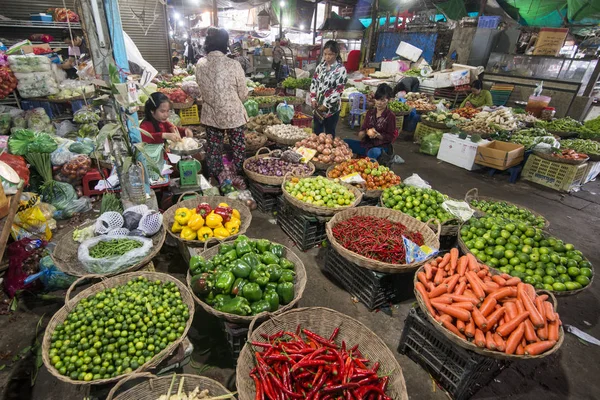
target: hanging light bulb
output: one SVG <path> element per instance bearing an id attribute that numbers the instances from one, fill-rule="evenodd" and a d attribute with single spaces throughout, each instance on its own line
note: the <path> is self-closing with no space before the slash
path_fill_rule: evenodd
<path id="1" fill-rule="evenodd" d="M 285 7 L 286 3 L 284 0 L 281 0 L 279 4 L 280 4 L 280 7 Z"/>
<path id="2" fill-rule="evenodd" d="M 182 20 L 181 20 L 178 22 L 179 26 L 183 27 L 185 24 L 186 23 Z"/>
<path id="3" fill-rule="evenodd" d="M 300 26 L 299 24 L 299 29 L 302 30 L 306 29 L 305 28 L 305 27 L 302 23 Z"/>
<path id="4" fill-rule="evenodd" d="M 176 20 L 180 20 L 181 16 L 178 12 L 175 11 L 173 14 L 173 18 Z"/>

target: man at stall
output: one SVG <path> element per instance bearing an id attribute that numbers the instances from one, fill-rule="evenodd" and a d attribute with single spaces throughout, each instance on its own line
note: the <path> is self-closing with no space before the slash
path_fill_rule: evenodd
<path id="1" fill-rule="evenodd" d="M 58 67 L 66 71 L 68 79 L 77 79 L 76 60 L 80 60 L 87 55 L 89 57 L 89 51 L 84 38 L 73 34 L 66 29 L 63 33 L 63 42 L 69 46 L 66 55 L 66 60 Z"/>
<path id="2" fill-rule="evenodd" d="M 405 77 L 394 87 L 394 97 L 398 96 L 404 98 L 407 93 L 418 92 L 420 87 L 420 82 L 418 78 L 414 77 Z"/>
<path id="3" fill-rule="evenodd" d="M 279 38 L 275 42 L 272 54 L 273 60 L 272 67 L 275 72 L 275 78 L 278 83 L 281 78 L 281 65 L 284 55 L 284 51 L 281 47 Z"/>
<path id="4" fill-rule="evenodd" d="M 465 107 L 478 108 L 486 106 L 493 106 L 493 102 L 491 92 L 483 89 L 483 84 L 481 80 L 476 80 L 471 83 L 471 94 L 469 94 L 465 100 L 461 103 L 460 108 Z"/>

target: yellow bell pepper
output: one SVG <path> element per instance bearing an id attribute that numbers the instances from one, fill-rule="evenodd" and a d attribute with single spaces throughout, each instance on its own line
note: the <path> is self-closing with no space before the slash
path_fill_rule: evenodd
<path id="1" fill-rule="evenodd" d="M 187 226 L 184 226 L 182 230 L 180 235 L 182 239 L 189 240 L 195 240 L 197 236 L 196 231 L 195 231 L 191 228 Z"/>
<path id="2" fill-rule="evenodd" d="M 205 241 L 213 237 L 213 230 L 206 226 L 204 226 L 197 231 L 198 240 Z"/>
<path id="3" fill-rule="evenodd" d="M 177 233 L 181 232 L 183 227 L 176 221 L 174 221 L 173 226 L 172 224 L 171 230 L 173 233 Z"/>
<path id="4" fill-rule="evenodd" d="M 218 207 L 229 207 L 229 206 L 228 204 L 223 202 L 224 203 L 220 203 L 219 202 Z"/>
<path id="5" fill-rule="evenodd" d="M 190 218 L 187 226 L 194 230 L 195 231 L 199 230 L 200 228 L 204 226 L 204 220 L 201 215 L 197 214 L 193 214 Z"/>
<path id="6" fill-rule="evenodd" d="M 174 220 L 178 223 L 182 226 L 188 225 L 187 224 L 192 214 L 190 210 L 186 208 L 180 208 L 176 210 Z"/>
<path id="7" fill-rule="evenodd" d="M 241 216 L 238 210 L 237 209 L 233 209 L 232 212 L 232 218 L 237 218 L 235 219 L 241 220 Z"/>
<path id="8" fill-rule="evenodd" d="M 216 228 L 215 228 L 213 232 L 215 238 L 220 239 L 224 239 L 230 236 L 229 232 L 228 231 L 225 227 L 221 226 Z"/>
<path id="9" fill-rule="evenodd" d="M 229 235 L 234 235 L 238 233 L 239 231 L 239 220 L 235 219 L 233 219 L 224 224 L 225 229 L 229 232 Z"/>
<path id="10" fill-rule="evenodd" d="M 216 228 L 222 224 L 223 220 L 223 218 L 219 215 L 212 212 L 207 216 L 206 217 L 205 222 L 206 226 L 212 229 Z"/>

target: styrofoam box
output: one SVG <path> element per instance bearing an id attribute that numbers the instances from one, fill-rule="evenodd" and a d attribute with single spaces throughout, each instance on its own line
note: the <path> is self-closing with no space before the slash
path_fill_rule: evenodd
<path id="1" fill-rule="evenodd" d="M 416 62 L 422 54 L 423 50 L 408 43 L 403 41 L 401 41 L 396 51 L 398 55 L 414 62 Z"/>
<path id="2" fill-rule="evenodd" d="M 475 164 L 475 160 L 478 146 L 489 142 L 483 140 L 477 143 L 472 142 L 470 139 L 461 139 L 456 135 L 449 133 L 445 133 L 442 139 L 437 157 L 440 160 L 465 169 L 470 171 L 481 168 L 481 166 Z"/>

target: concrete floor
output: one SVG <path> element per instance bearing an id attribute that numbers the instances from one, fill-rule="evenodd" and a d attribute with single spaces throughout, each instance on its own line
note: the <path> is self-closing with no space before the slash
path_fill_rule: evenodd
<path id="1" fill-rule="evenodd" d="M 416 172 L 436 189 L 455 198 L 462 198 L 469 189 L 477 187 L 482 195 L 508 200 L 528 207 L 545 215 L 551 223 L 549 231 L 561 239 L 573 243 L 596 265 L 600 265 L 597 229 L 600 218 L 600 183 L 594 182 L 585 185 L 581 191 L 572 195 L 560 194 L 522 181 L 509 185 L 507 174 L 490 178 L 482 172 L 471 172 L 440 162 L 433 157 L 417 153 L 419 147 L 409 142 L 398 141 L 395 150 L 407 163 L 394 166 L 394 171 L 404 178 Z M 600 380 L 596 379 L 600 372 L 600 348 L 579 340 L 571 334 L 567 334 L 561 350 L 555 354 L 540 360 L 515 362 L 475 395 L 476 399 L 500 398 L 523 399 L 600 399 Z M 370 312 L 322 273 L 324 249 L 316 248 L 306 252 L 298 252 L 306 267 L 308 278 L 306 290 L 300 303 L 300 307 L 323 306 L 337 310 L 361 321 L 381 337 L 394 353 L 402 366 L 409 397 L 413 399 L 446 399 L 446 394 L 435 385 L 428 373 L 408 358 L 396 353 L 405 318 L 415 301 L 410 292 L 410 298 L 386 310 Z M 58 381 L 42 367 L 34 386 L 30 387 L 30 375 L 35 359 L 32 355 L 16 361 L 12 358 L 22 349 L 34 342 L 37 321 L 41 318 L 43 327 L 55 311 L 62 305 L 60 300 L 42 300 L 27 296 L 13 316 L 0 316 L 0 365 L 7 364 L 0 372 L 0 385 L 5 399 L 28 399 L 41 400 L 82 399 L 88 391 Z M 207 375 L 233 387 L 234 370 L 225 352 L 225 343 L 216 321 L 198 310 L 189 336 L 194 346 L 193 362 L 184 367 L 185 372 Z M 597 281 L 591 288 L 575 296 L 559 298 L 559 311 L 564 324 L 573 325 L 600 339 L 599 315 L 600 291 Z M 276 224 L 272 215 L 266 215 L 255 211 L 248 235 L 252 237 L 265 237 L 293 248 L 293 244 Z M 186 267 L 176 248 L 165 246 L 154 262 L 157 270 L 170 273 L 183 279 Z M 95 388 L 90 394 L 103 399 L 109 388 Z M 344 127 L 339 134 L 344 137 L 352 133 Z M 64 293 L 53 293 L 60 298 Z"/>

